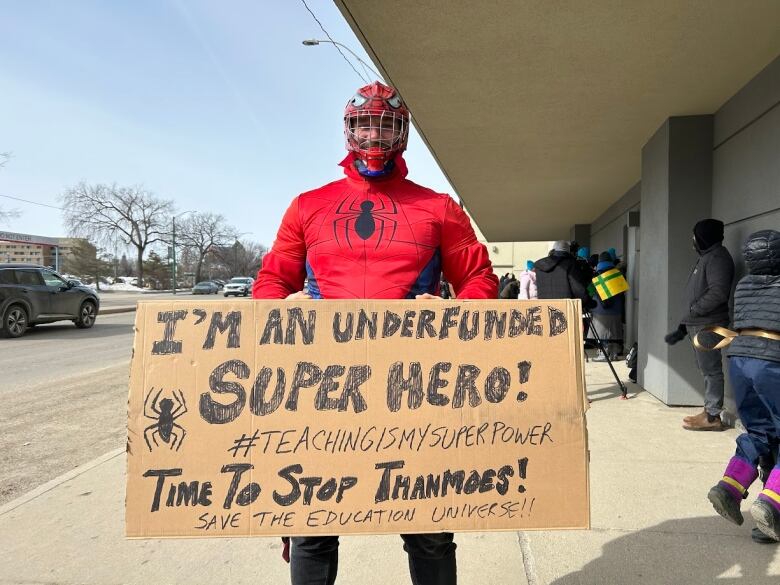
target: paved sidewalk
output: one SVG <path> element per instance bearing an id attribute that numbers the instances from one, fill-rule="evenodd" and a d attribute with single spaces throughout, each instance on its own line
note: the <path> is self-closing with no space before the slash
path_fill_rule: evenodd
<path id="1" fill-rule="evenodd" d="M 707 489 L 718 479 L 732 451 L 737 431 L 718 433 L 692 433 L 681 429 L 681 418 L 698 410 L 668 408 L 632 384 L 629 401 L 618 400 L 619 392 L 605 364 L 587 364 L 588 394 L 594 402 L 588 416 L 591 457 L 592 531 L 457 534 L 460 584 L 578 585 L 611 584 L 647 585 L 733 583 L 748 585 L 777 585 L 780 581 L 780 547 L 755 545 L 749 539 L 750 520 L 738 528 L 715 515 L 706 499 Z M 126 541 L 123 536 L 125 459 L 120 449 L 0 508 L 0 584 L 60 583 L 65 584 L 262 584 L 289 583 L 287 565 L 280 560 L 280 540 L 273 538 Z M 342 537 L 339 585 L 409 583 L 399 537 Z M 618 373 L 625 374 L 625 364 L 617 363 Z"/>

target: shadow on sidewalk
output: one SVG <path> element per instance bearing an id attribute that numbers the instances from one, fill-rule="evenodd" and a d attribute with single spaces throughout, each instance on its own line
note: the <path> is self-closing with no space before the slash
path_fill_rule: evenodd
<path id="1" fill-rule="evenodd" d="M 741 528 L 742 535 L 729 534 L 729 525 L 720 517 L 700 517 L 667 521 L 652 527 L 619 537 L 604 545 L 602 556 L 588 563 L 580 570 L 552 581 L 551 585 L 592 585 L 599 584 L 622 585 L 668 585 L 672 584 L 701 585 L 723 582 L 738 582 L 747 585 L 777 585 L 780 581 L 780 567 L 775 566 L 773 575 L 767 574 L 779 545 L 758 545 L 749 540 L 752 523 L 748 518 Z"/>
<path id="2" fill-rule="evenodd" d="M 618 399 L 621 395 L 621 390 L 615 381 L 611 383 L 587 383 L 587 395 L 591 402 L 596 402 L 611 399 Z M 632 398 L 640 394 L 645 392 L 644 388 L 627 380 L 622 380 L 628 389 L 628 399 Z"/>

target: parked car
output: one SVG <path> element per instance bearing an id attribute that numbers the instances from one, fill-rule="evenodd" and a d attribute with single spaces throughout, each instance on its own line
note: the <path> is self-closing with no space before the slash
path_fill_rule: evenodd
<path id="1" fill-rule="evenodd" d="M 247 297 L 251 292 L 254 279 L 250 277 L 234 277 L 226 284 L 223 290 L 224 297 L 227 297 L 232 295 L 239 296 L 239 295 Z"/>
<path id="2" fill-rule="evenodd" d="M 29 327 L 39 324 L 70 320 L 79 328 L 91 328 L 94 324 L 100 308 L 99 298 L 93 289 L 79 284 L 77 280 L 66 280 L 53 270 L 32 264 L 0 263 L 0 335 L 14 338 L 21 337 Z"/>
<path id="3" fill-rule="evenodd" d="M 192 295 L 203 294 L 216 294 L 219 292 L 219 288 L 214 282 L 210 281 L 204 281 L 196 284 L 192 289 Z"/>
<path id="4" fill-rule="evenodd" d="M 219 290 L 222 290 L 224 287 L 226 283 L 224 280 L 218 279 L 213 279 L 210 281 L 214 283 L 218 286 Z"/>

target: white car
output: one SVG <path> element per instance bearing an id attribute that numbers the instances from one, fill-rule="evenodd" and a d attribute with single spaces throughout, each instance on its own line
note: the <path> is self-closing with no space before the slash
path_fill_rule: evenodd
<path id="1" fill-rule="evenodd" d="M 224 286 L 223 291 L 224 296 L 227 297 L 233 295 L 238 296 L 240 295 L 245 297 L 251 294 L 254 279 L 250 277 L 234 277 Z"/>

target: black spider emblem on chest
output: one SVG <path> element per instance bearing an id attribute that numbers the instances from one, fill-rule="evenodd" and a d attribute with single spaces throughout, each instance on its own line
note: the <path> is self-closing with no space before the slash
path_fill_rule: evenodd
<path id="1" fill-rule="evenodd" d="M 392 242 L 399 222 L 395 217 L 398 213 L 397 205 L 389 196 L 383 195 L 376 196 L 376 200 L 365 199 L 363 195 L 350 195 L 342 200 L 336 208 L 333 223 L 334 237 L 341 248 L 345 245 L 351 249 L 361 241 L 365 242 L 376 235 L 375 249 Z"/>

